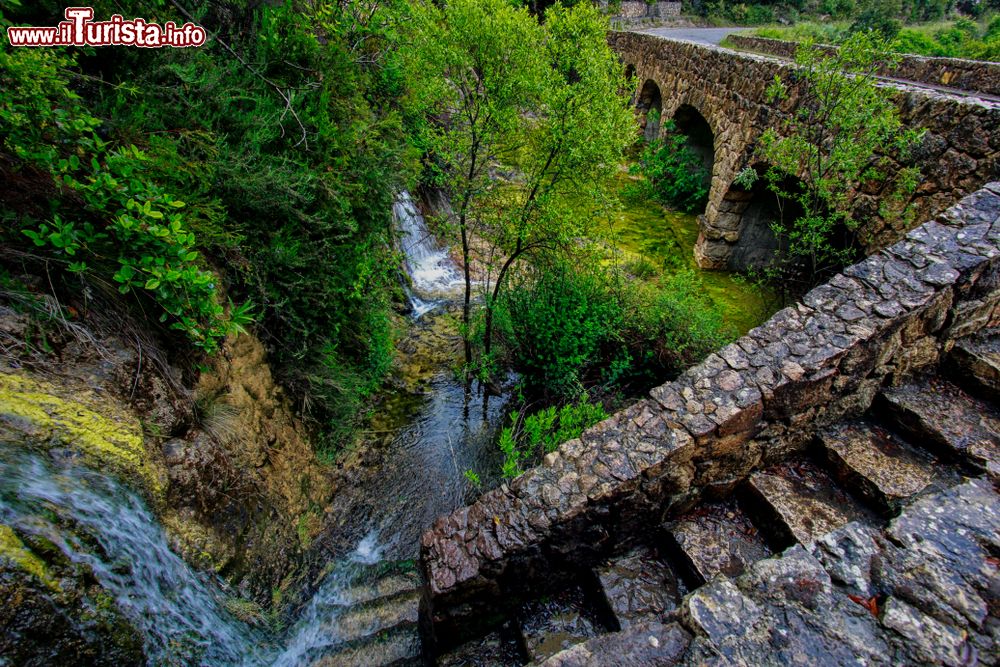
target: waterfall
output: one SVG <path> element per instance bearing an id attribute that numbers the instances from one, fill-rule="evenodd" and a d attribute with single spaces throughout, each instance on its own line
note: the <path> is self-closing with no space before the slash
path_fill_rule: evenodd
<path id="1" fill-rule="evenodd" d="M 464 283 L 464 278 L 448 254 L 447 250 L 441 247 L 429 230 L 423 217 L 407 191 L 401 191 L 393 207 L 394 216 L 400 235 L 400 245 L 405 258 L 404 267 L 411 283 L 408 293 L 414 316 L 419 317 L 447 300 L 456 296 Z"/>
<path id="2" fill-rule="evenodd" d="M 345 560 L 336 563 L 310 601 L 292 630 L 286 646 L 273 662 L 273 667 L 294 667 L 311 663 L 309 656 L 318 650 L 337 646 L 341 640 L 329 627 L 330 621 L 335 618 L 353 602 L 349 594 L 350 581 L 366 566 L 377 564 L 381 559 L 381 548 L 377 542 L 377 532 L 371 531 Z"/>
<path id="3" fill-rule="evenodd" d="M 111 478 L 71 462 L 58 466 L 36 454 L 20 451 L 5 443 L 0 443 L 0 521 L 22 533 L 39 535 L 53 542 L 72 562 L 89 566 L 102 586 L 115 598 L 117 605 L 143 635 L 149 664 L 174 664 L 229 665 L 262 663 L 261 637 L 226 612 L 219 582 L 196 573 L 169 548 L 163 528 L 138 496 Z M 89 546 L 96 542 L 100 549 Z"/>

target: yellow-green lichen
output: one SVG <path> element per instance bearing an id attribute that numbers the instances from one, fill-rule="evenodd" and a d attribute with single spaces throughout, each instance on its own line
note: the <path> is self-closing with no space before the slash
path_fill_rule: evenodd
<path id="1" fill-rule="evenodd" d="M 17 568 L 33 576 L 53 591 L 58 593 L 61 589 L 58 584 L 49 572 L 44 562 L 28 549 L 17 535 L 9 526 L 0 524 L 0 558 L 4 558 Z"/>
<path id="2" fill-rule="evenodd" d="M 150 460 L 143 442 L 139 421 L 107 399 L 99 405 L 92 401 L 92 405 L 64 396 L 67 392 L 47 383 L 18 374 L 0 373 L 0 421 L 7 431 L 20 431 L 27 441 L 44 445 L 64 445 L 80 451 L 94 467 L 111 470 L 127 478 L 135 478 L 154 499 L 160 499 L 163 491 L 162 474 Z"/>

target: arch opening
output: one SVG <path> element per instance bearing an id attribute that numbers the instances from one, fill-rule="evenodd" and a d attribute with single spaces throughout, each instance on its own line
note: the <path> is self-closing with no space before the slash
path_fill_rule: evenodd
<path id="1" fill-rule="evenodd" d="M 804 213 L 801 207 L 796 201 L 777 195 L 768 185 L 763 175 L 767 172 L 766 166 L 758 166 L 754 168 L 760 177 L 749 190 L 733 184 L 720 205 L 717 226 L 722 229 L 737 236 L 728 261 L 728 269 L 736 271 L 744 271 L 784 266 L 789 245 L 787 235 L 778 232 L 783 228 L 787 228 Z M 781 191 L 792 192 L 798 188 L 800 180 L 789 177 L 779 184 Z M 793 267 L 783 267 L 789 271 Z"/>
<path id="2" fill-rule="evenodd" d="M 673 115 L 673 124 L 677 131 L 685 136 L 685 145 L 696 155 L 701 159 L 702 164 L 710 175 L 713 169 L 715 158 L 714 134 L 708 122 L 696 108 L 690 105 L 682 104 Z"/>
<path id="3" fill-rule="evenodd" d="M 636 103 L 636 109 L 644 138 L 648 142 L 658 138 L 660 129 L 662 109 L 662 96 L 658 86 L 653 80 L 646 80 L 640 90 Z"/>

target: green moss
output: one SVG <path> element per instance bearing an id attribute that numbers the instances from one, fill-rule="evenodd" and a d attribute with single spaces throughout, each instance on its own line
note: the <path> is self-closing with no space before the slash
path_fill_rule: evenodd
<path id="1" fill-rule="evenodd" d="M 730 272 L 701 270 L 695 263 L 694 249 L 699 233 L 697 216 L 670 210 L 654 201 L 622 196 L 623 207 L 607 225 L 607 234 L 621 252 L 618 261 L 644 269 L 638 275 L 655 281 L 656 275 L 648 272 L 649 265 L 660 273 L 669 274 L 688 269 L 695 270 L 708 297 L 721 309 L 726 323 L 738 334 L 742 334 L 765 320 L 772 313 L 774 300 L 770 293 L 749 284 L 739 276 Z M 624 194 L 630 178 L 624 173 L 619 176 L 619 188 Z"/>
<path id="2" fill-rule="evenodd" d="M 74 399 L 64 398 L 55 386 L 17 374 L 0 374 L 0 419 L 9 427 L 22 431 L 25 439 L 36 443 L 61 444 L 77 449 L 86 456 L 93 467 L 111 470 L 127 478 L 132 478 L 156 500 L 161 499 L 164 490 L 163 475 L 151 461 L 144 445 L 139 423 L 126 412 L 117 410 L 110 402 L 102 404 L 99 410 Z"/>
<path id="3" fill-rule="evenodd" d="M 54 592 L 60 592 L 61 588 L 49 572 L 44 562 L 28 549 L 14 531 L 9 526 L 0 524 L 0 557 L 7 560 L 19 569 L 33 576 Z"/>

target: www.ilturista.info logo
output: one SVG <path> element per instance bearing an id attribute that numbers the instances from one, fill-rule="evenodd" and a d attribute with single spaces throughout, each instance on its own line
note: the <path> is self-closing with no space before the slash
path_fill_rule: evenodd
<path id="1" fill-rule="evenodd" d="M 51 46 L 106 46 L 119 45 L 146 48 L 177 47 L 197 47 L 203 45 L 208 37 L 205 29 L 191 22 L 178 27 L 173 21 L 163 24 L 149 23 L 140 18 L 126 20 L 120 15 L 113 15 L 109 21 L 93 21 L 94 11 L 92 7 L 67 7 L 64 12 L 66 20 L 53 27 L 7 27 L 8 40 L 12 46 L 42 47 Z"/>

